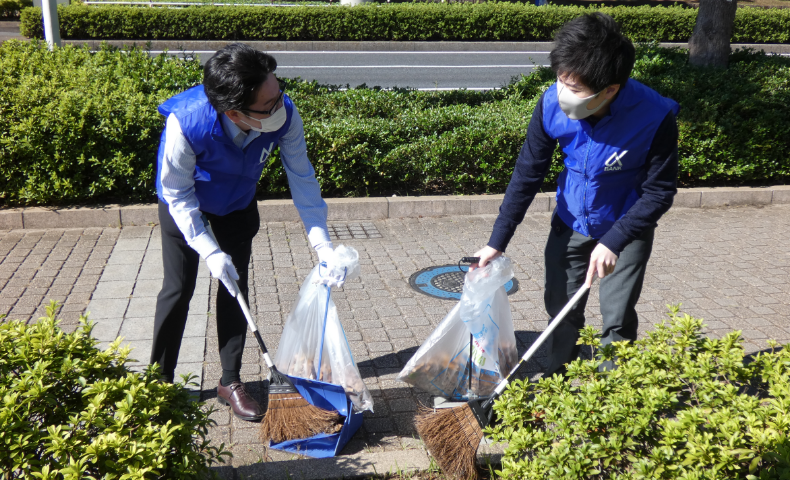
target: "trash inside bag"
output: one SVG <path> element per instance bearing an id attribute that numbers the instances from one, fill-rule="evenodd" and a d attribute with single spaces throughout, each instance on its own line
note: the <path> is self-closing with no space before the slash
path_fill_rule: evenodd
<path id="1" fill-rule="evenodd" d="M 456 400 L 465 400 L 471 397 L 491 395 L 496 386 L 515 365 L 518 359 L 514 329 L 508 298 L 504 286 L 514 275 L 510 259 L 500 256 L 486 265 L 466 274 L 461 299 L 420 347 L 397 377 L 401 381 L 408 383 L 434 395 Z"/>
<path id="2" fill-rule="evenodd" d="M 288 375 L 311 380 L 317 380 L 342 386 L 353 404 L 355 411 L 373 410 L 372 398 L 361 377 L 352 355 L 348 341 L 337 313 L 337 308 L 331 298 L 331 290 L 325 285 L 318 283 L 321 273 L 325 271 L 325 266 L 316 265 L 301 286 L 296 304 L 287 318 L 274 360 L 279 370 Z M 346 281 L 356 278 L 360 272 L 358 251 L 342 245 L 335 248 L 336 264 L 347 268 Z"/>

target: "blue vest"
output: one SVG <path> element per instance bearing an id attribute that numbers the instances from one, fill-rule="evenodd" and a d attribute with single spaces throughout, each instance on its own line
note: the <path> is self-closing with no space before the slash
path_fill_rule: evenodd
<path id="1" fill-rule="evenodd" d="M 243 149 L 237 147 L 224 131 L 218 114 L 206 98 L 203 85 L 199 85 L 168 99 L 158 107 L 158 111 L 167 118 L 172 112 L 178 120 L 184 135 L 196 156 L 195 179 L 195 194 L 199 202 L 201 211 L 219 215 L 224 215 L 247 207 L 254 198 L 258 181 L 271 154 L 277 146 L 281 137 L 288 131 L 292 117 L 293 103 L 287 95 L 282 96 L 288 117 L 285 124 L 276 132 L 262 133 Z M 161 175 L 165 143 L 165 131 L 162 132 L 158 154 L 156 186 L 159 199 L 166 203 L 162 195 Z"/>
<path id="2" fill-rule="evenodd" d="M 568 225 L 581 234 L 600 239 L 634 204 L 642 195 L 641 185 L 646 178 L 645 161 L 657 129 L 670 111 L 676 116 L 680 108 L 676 102 L 661 95 L 633 79 L 629 79 L 610 107 L 610 114 L 602 118 L 593 128 L 587 121 L 570 120 L 559 107 L 556 83 L 545 92 L 543 107 L 543 127 L 549 136 L 558 140 L 563 153 L 565 167 L 559 176 L 557 196 L 557 214 Z"/>

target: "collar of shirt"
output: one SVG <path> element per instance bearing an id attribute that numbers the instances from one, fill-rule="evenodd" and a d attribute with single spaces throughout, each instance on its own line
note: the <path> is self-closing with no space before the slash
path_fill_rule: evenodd
<path id="1" fill-rule="evenodd" d="M 238 147 L 243 149 L 260 135 L 260 132 L 249 130 L 249 132 L 245 132 L 234 123 L 228 116 L 223 113 L 220 116 L 222 126 L 225 133 L 234 143 Z"/>

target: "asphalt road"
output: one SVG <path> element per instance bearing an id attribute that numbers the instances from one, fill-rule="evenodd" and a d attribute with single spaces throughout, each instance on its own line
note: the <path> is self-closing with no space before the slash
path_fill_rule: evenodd
<path id="1" fill-rule="evenodd" d="M 548 64 L 548 52 L 480 52 L 443 52 L 439 51 L 425 52 L 354 52 L 332 51 L 323 52 L 305 51 L 269 51 L 278 61 L 277 76 L 288 78 L 300 77 L 306 80 L 316 80 L 321 83 L 354 87 L 361 84 L 386 88 L 405 87 L 424 89 L 489 89 L 503 86 L 521 74 L 529 74 L 537 66 Z M 213 55 L 214 51 L 196 51 L 201 61 L 205 62 Z"/>

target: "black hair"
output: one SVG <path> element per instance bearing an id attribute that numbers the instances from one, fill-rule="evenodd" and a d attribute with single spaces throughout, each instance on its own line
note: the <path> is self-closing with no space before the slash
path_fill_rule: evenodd
<path id="1" fill-rule="evenodd" d="M 244 110 L 254 103 L 258 89 L 266 80 L 269 74 L 275 70 L 277 66 L 276 60 L 272 56 L 241 43 L 234 43 L 226 46 L 218 51 L 204 66 L 204 77 L 203 84 L 207 98 L 216 111 L 220 113 L 230 110 Z"/>
<path id="2" fill-rule="evenodd" d="M 549 55 L 552 70 L 558 75 L 570 74 L 595 92 L 599 92 L 612 84 L 624 85 L 631 74 L 635 60 L 635 50 L 631 41 L 621 33 L 619 26 L 611 16 L 598 12 L 585 14 L 566 23 L 555 35 L 553 48 Z"/>

